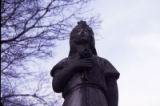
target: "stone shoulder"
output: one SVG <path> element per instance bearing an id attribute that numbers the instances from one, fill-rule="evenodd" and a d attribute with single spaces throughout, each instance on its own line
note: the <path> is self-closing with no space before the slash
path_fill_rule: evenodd
<path id="1" fill-rule="evenodd" d="M 55 76 L 53 75 L 60 69 L 64 68 L 64 67 L 68 62 L 69 59 L 67 57 L 61 60 L 52 68 L 51 73 L 50 71 L 51 76 Z"/>
<path id="2" fill-rule="evenodd" d="M 105 59 L 101 57 L 98 57 L 97 55 L 96 59 L 98 63 L 101 67 L 104 72 L 105 76 L 108 77 L 116 77 L 114 78 L 118 79 L 120 74 L 117 70 L 111 63 L 111 62 L 106 59 Z"/>

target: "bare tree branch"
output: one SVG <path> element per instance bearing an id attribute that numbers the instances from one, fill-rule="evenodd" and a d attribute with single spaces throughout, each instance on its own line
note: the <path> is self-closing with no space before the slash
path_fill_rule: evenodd
<path id="1" fill-rule="evenodd" d="M 86 21 L 97 24 L 92 16 L 88 17 L 84 17 L 83 14 L 85 7 L 91 0 L 1 0 L 1 77 L 2 75 L 1 102 L 4 104 L 9 106 L 13 105 L 18 105 L 22 106 L 27 105 L 31 105 L 29 106 L 35 105 L 35 106 L 40 104 L 45 106 L 47 105 L 52 106 L 56 103 L 52 94 L 52 101 L 48 101 L 51 95 L 41 95 L 41 91 L 45 89 L 44 85 L 45 85 L 44 81 L 46 76 L 39 76 L 43 79 L 38 79 L 30 81 L 22 81 L 25 80 L 31 79 L 31 77 L 35 77 L 36 73 L 28 72 L 26 63 L 29 61 L 31 62 L 34 59 L 43 59 L 52 56 L 54 50 L 55 44 L 55 40 L 64 40 L 69 38 L 69 34 L 74 24 L 78 21 L 82 19 L 86 19 Z M 35 82 L 39 86 L 33 86 L 32 91 L 36 90 L 35 92 L 23 94 L 22 91 L 27 91 L 27 87 L 25 88 L 25 84 L 29 84 L 31 82 Z M 41 82 L 38 81 L 43 81 L 43 85 Z"/>

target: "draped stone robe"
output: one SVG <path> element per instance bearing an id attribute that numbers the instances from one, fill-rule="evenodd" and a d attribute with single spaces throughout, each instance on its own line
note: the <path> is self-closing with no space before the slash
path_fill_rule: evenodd
<path id="1" fill-rule="evenodd" d="M 86 70 L 79 72 L 75 73 L 67 82 L 61 89 L 61 90 L 64 100 L 63 106 L 117 106 L 118 102 L 118 100 L 114 100 L 118 98 L 118 90 L 116 80 L 117 80 L 119 76 L 119 72 L 114 68 L 110 62 L 103 58 L 97 56 L 93 56 L 92 59 L 94 60 L 93 62 L 93 66 L 91 69 L 86 71 Z M 51 72 L 53 77 L 53 82 L 54 80 L 54 76 L 55 78 L 57 73 L 58 73 L 68 66 L 68 64 L 72 64 L 72 59 L 75 57 L 71 57 L 66 58 L 61 61 L 53 68 Z"/>

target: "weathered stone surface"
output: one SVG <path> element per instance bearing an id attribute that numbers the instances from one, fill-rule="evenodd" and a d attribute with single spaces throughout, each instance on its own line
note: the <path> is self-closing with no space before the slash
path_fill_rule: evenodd
<path id="1" fill-rule="evenodd" d="M 53 76 L 53 80 L 52 85 L 55 92 L 62 93 L 64 100 L 63 106 L 118 106 L 118 93 L 117 80 L 119 77 L 119 73 L 110 62 L 105 59 L 98 56 L 96 51 L 95 46 L 94 34 L 91 28 L 87 25 L 85 21 L 80 21 L 76 27 L 72 30 L 70 37 L 70 52 L 68 57 L 62 60 L 54 66 L 52 70 L 51 71 L 51 76 Z"/>

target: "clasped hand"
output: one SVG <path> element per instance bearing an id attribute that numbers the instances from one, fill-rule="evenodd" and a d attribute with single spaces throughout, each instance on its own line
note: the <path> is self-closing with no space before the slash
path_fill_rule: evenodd
<path id="1" fill-rule="evenodd" d="M 71 66 L 73 70 L 77 70 L 88 69 L 92 67 L 93 65 L 93 60 L 90 58 L 85 58 L 81 59 L 73 60 Z"/>

